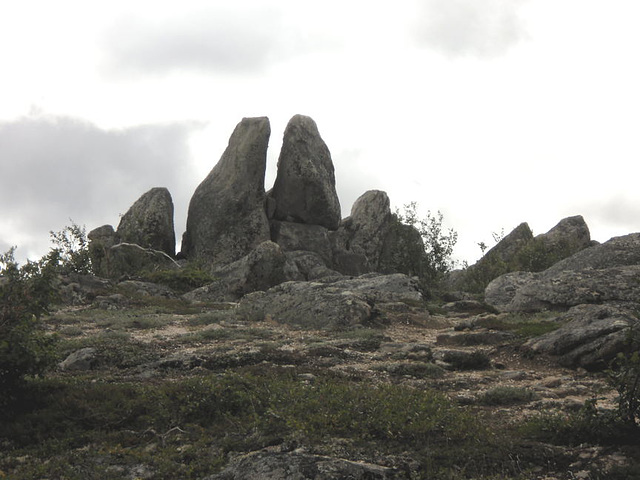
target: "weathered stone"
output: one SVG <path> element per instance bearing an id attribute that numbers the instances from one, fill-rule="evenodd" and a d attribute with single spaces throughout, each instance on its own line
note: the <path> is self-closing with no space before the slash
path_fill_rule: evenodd
<path id="1" fill-rule="evenodd" d="M 89 303 L 98 296 L 108 294 L 113 285 L 113 283 L 107 279 L 102 278 L 91 275 L 73 273 L 61 277 L 61 282 L 58 291 L 61 302 L 65 304 L 79 305 Z"/>
<path id="2" fill-rule="evenodd" d="M 521 287 L 533 281 L 539 275 L 529 272 L 511 272 L 496 278 L 489 283 L 485 290 L 485 302 L 490 305 L 501 311 L 507 311 L 517 292 Z"/>
<path id="3" fill-rule="evenodd" d="M 354 274 L 353 270 L 363 273 L 359 270 L 372 271 L 377 270 L 383 250 L 384 243 L 388 233 L 392 219 L 389 198 L 384 191 L 372 190 L 366 192 L 354 202 L 350 216 L 343 220 L 338 230 L 331 234 L 334 253 L 334 264 L 336 269 L 346 274 Z M 362 256 L 366 257 L 366 263 L 362 262 Z"/>
<path id="4" fill-rule="evenodd" d="M 265 241 L 246 256 L 230 264 L 214 270 L 211 275 L 216 279 L 213 283 L 199 288 L 182 296 L 186 299 L 202 301 L 236 301 L 248 293 L 260 290 L 264 290 L 289 280 L 293 277 L 299 278 L 299 274 L 296 268 L 288 262 L 284 253 L 278 245 L 270 241 Z"/>
<path id="5" fill-rule="evenodd" d="M 268 142 L 270 134 L 270 126 L 267 117 L 245 118 L 238 124 L 231 137 L 227 148 L 219 161 L 207 177 L 197 188 L 190 202 L 187 223 L 187 228 L 183 238 L 182 252 L 188 259 L 195 259 L 212 266 L 226 265 L 243 257 L 261 243 L 270 239 L 269 226 L 265 210 L 264 180 Z"/>
<path id="6" fill-rule="evenodd" d="M 105 260 L 107 267 L 105 274 L 109 278 L 116 279 L 125 276 L 134 276 L 143 273 L 147 273 L 159 270 L 176 269 L 180 268 L 179 264 L 164 252 L 159 251 L 142 247 L 136 244 L 120 243 L 112 247 L 108 250 Z"/>
<path id="7" fill-rule="evenodd" d="M 596 303 L 620 301 L 640 302 L 640 234 L 631 234 L 626 236 L 614 238 L 603 244 L 587 248 L 557 263 L 543 272 L 529 275 L 512 275 L 498 278 L 488 286 L 485 292 L 485 301 L 502 311 L 536 311 L 548 308 L 563 309 L 585 303 Z"/>
<path id="8" fill-rule="evenodd" d="M 612 267 L 634 265 L 640 265 L 640 233 L 633 233 L 623 236 L 615 237 L 604 243 L 593 246 L 582 250 L 568 258 L 562 260 L 548 269 L 544 274 L 550 274 L 554 272 L 566 270 L 601 269 Z"/>
<path id="9" fill-rule="evenodd" d="M 636 314 L 638 305 L 609 304 L 607 305 L 580 305 L 574 307 L 556 320 L 563 325 L 559 329 L 528 341 L 523 347 L 537 353 L 557 356 L 561 365 L 571 367 L 582 367 L 589 370 L 605 369 L 616 354 L 628 348 L 627 341 L 630 328 L 638 328 L 640 324 Z"/>
<path id="10" fill-rule="evenodd" d="M 364 301 L 353 294 L 334 288 L 328 288 L 326 284 L 314 282 L 286 282 L 264 292 L 257 292 L 244 296 L 240 302 L 238 312 L 240 316 L 252 321 L 261 321 L 269 318 L 278 322 L 303 328 L 320 329 L 326 329 L 348 327 L 362 324 L 371 318 L 372 311 L 370 306 Z"/>
<path id="11" fill-rule="evenodd" d="M 426 273 L 428 262 L 425 250 L 424 242 L 420 233 L 414 226 L 403 224 L 396 220 L 393 220 L 384 238 L 379 258 L 377 271 L 381 273 L 393 273 L 398 272 L 413 276 L 423 277 Z"/>
<path id="12" fill-rule="evenodd" d="M 297 452 L 276 452 L 264 450 L 244 455 L 234 458 L 223 472 L 205 478 L 204 480 L 238 480 L 252 478 L 257 478 L 265 480 L 283 480 L 287 479 L 302 480 L 326 480 L 341 479 L 364 480 L 391 480 L 408 479 L 409 475 L 396 469 L 367 463 L 350 461 L 343 459 Z"/>
<path id="13" fill-rule="evenodd" d="M 319 225 L 309 225 L 297 223 L 280 221 L 271 221 L 271 234 L 272 240 L 278 244 L 285 251 L 294 251 L 301 250 L 313 252 L 319 255 L 323 260 L 326 266 L 332 265 L 332 251 L 327 229 Z"/>
<path id="14" fill-rule="evenodd" d="M 591 241 L 589 228 L 581 215 L 569 217 L 563 219 L 554 227 L 546 233 L 537 236 L 534 238 L 542 240 L 547 247 L 550 254 L 556 253 L 565 258 L 585 248 L 591 246 Z"/>
<path id="15" fill-rule="evenodd" d="M 287 264 L 287 259 L 284 253 L 278 245 L 270 241 L 265 241 L 247 255 L 239 260 L 227 266 L 214 270 L 213 275 L 226 283 L 228 292 L 237 298 L 254 291 L 267 289 L 288 280 L 286 272 Z"/>
<path id="16" fill-rule="evenodd" d="M 323 258 L 316 253 L 309 251 L 299 250 L 297 251 L 285 252 L 288 260 L 295 265 L 300 275 L 298 277 L 290 276 L 289 280 L 317 280 L 329 277 L 334 277 L 341 276 L 340 273 L 327 267 Z"/>
<path id="17" fill-rule="evenodd" d="M 145 248 L 150 248 L 164 252 L 171 256 L 175 256 L 175 236 L 173 219 L 174 209 L 171 195 L 167 189 L 158 187 L 150 190 L 140 197 L 122 217 L 117 230 L 117 234 L 121 242 L 137 244 Z"/>
<path id="18" fill-rule="evenodd" d="M 509 304 L 500 308 L 504 311 L 519 312 L 530 312 L 548 309 L 565 309 L 575 305 L 622 301 L 640 303 L 640 265 L 632 265 L 600 269 L 573 270 L 546 272 L 537 275 L 534 280 L 520 287 Z"/>
<path id="19" fill-rule="evenodd" d="M 86 371 L 95 368 L 98 362 L 97 351 L 95 348 L 87 347 L 72 353 L 63 361 L 59 365 L 59 369 L 66 371 Z"/>
<path id="20" fill-rule="evenodd" d="M 259 321 L 268 317 L 276 321 L 305 328 L 332 328 L 358 325 L 370 319 L 373 311 L 372 306 L 376 304 L 403 301 L 418 301 L 422 298 L 414 281 L 405 275 L 378 275 L 372 274 L 353 279 L 341 279 L 327 283 L 313 282 L 287 282 L 263 292 L 257 292 L 241 298 L 238 314 L 254 321 Z"/>
<path id="21" fill-rule="evenodd" d="M 119 238 L 111 225 L 104 225 L 89 232 L 87 236 L 89 243 L 88 248 L 93 271 L 96 275 L 106 277 L 108 276 L 109 266 L 107 256 L 109 249 L 120 242 Z"/>
<path id="22" fill-rule="evenodd" d="M 285 129 L 282 148 L 278 162 L 278 171 L 272 194 L 275 204 L 274 219 L 323 226 L 332 230 L 337 229 L 341 218 L 341 209 L 335 187 L 335 179 L 334 168 L 329 150 L 320 136 L 315 122 L 309 117 L 296 115 L 290 121 Z"/>
<path id="23" fill-rule="evenodd" d="M 118 283 L 120 288 L 140 296 L 150 296 L 170 298 L 175 298 L 176 296 L 175 292 L 170 288 L 166 286 L 157 284 L 156 283 L 133 280 L 126 280 Z"/>

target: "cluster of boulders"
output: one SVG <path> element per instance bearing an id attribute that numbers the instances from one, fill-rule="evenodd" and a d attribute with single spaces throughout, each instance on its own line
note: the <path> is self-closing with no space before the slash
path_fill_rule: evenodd
<path id="1" fill-rule="evenodd" d="M 116 280 L 156 270 L 179 269 L 189 262 L 201 266 L 216 280 L 186 295 L 187 300 L 236 301 L 249 317 L 287 317 L 287 311 L 307 312 L 299 317 L 298 324 L 318 325 L 324 317 L 326 325 L 349 325 L 370 318 L 376 301 L 354 288 L 349 278 L 377 272 L 382 279 L 369 275 L 366 283 L 396 288 L 394 300 L 419 298 L 417 283 L 410 278 L 425 256 L 421 235 L 415 228 L 400 223 L 391 211 L 387 193 L 374 190 L 366 192 L 354 203 L 349 217 L 341 219 L 341 209 L 335 186 L 335 173 L 329 149 L 321 137 L 315 122 L 310 117 L 295 115 L 285 129 L 274 188 L 266 192 L 264 185 L 268 144 L 271 132 L 268 117 L 245 118 L 237 125 L 219 162 L 196 189 L 189 204 L 186 230 L 182 239 L 182 250 L 176 256 L 172 198 L 166 188 L 154 188 L 138 199 L 122 218 L 116 231 L 108 224 L 89 232 L 89 247 L 95 272 L 100 276 Z M 447 283 L 450 290 L 484 291 L 485 302 L 501 312 L 528 312 L 549 309 L 567 312 L 560 320 L 568 324 L 553 334 L 530 343 L 529 349 L 559 355 L 567 365 L 594 366 L 619 350 L 629 327 L 636 324 L 640 303 L 640 233 L 617 238 L 600 245 L 591 240 L 588 227 L 581 215 L 563 219 L 550 231 L 535 237 L 526 223 L 519 225 L 474 265 L 450 275 Z M 565 343 L 568 337 L 581 337 Z"/>
<path id="2" fill-rule="evenodd" d="M 144 194 L 122 218 L 117 230 L 107 224 L 89 232 L 91 257 L 97 275 L 115 279 L 135 275 L 145 271 L 180 267 L 179 261 L 193 262 L 207 269 L 218 281 L 198 293 L 210 299 L 228 300 L 237 299 L 250 292 L 267 289 L 287 281 L 306 281 L 330 277 L 355 276 L 371 272 L 394 273 L 399 270 L 393 260 L 406 237 L 397 234 L 388 196 L 383 191 L 368 191 L 354 203 L 350 217 L 341 221 L 341 209 L 336 190 L 334 168 L 328 147 L 322 139 L 315 122 L 310 117 L 295 115 L 285 129 L 274 187 L 267 192 L 264 187 L 267 152 L 270 134 L 269 120 L 265 117 L 243 119 L 236 127 L 220 160 L 196 189 L 189 204 L 186 230 L 182 239 L 182 251 L 176 256 L 171 195 L 165 188 L 155 188 Z M 411 241 L 422 246 L 422 238 L 413 228 Z"/>
<path id="3" fill-rule="evenodd" d="M 534 352 L 556 356 L 562 365 L 595 369 L 606 367 L 616 354 L 632 347 L 629 342 L 631 332 L 640 328 L 640 233 L 613 238 L 602 244 L 591 241 L 589 231 L 581 216 L 566 218 L 546 234 L 533 237 L 527 224 L 521 224 L 474 265 L 454 276 L 453 282 L 459 282 L 464 278 L 484 272 L 495 273 L 494 266 L 528 265 L 522 258 L 537 256 L 544 251 L 543 266 L 549 258 L 553 260 L 548 268 L 512 271 L 497 276 L 490 281 L 484 290 L 484 301 L 500 312 L 519 313 L 557 311 L 558 330 L 529 341 L 524 347 Z"/>

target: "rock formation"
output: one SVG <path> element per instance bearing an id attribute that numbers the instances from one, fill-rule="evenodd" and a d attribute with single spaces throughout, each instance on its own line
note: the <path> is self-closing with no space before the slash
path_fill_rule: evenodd
<path id="1" fill-rule="evenodd" d="M 355 201 L 351 210 L 351 215 L 343 220 L 338 230 L 331 233 L 332 244 L 335 267 L 338 271 L 351 275 L 357 275 L 376 270 L 382 253 L 385 238 L 389 230 L 392 217 L 389 198 L 385 192 L 377 190 L 372 190 L 366 192 Z"/>
<path id="2" fill-rule="evenodd" d="M 408 479 L 409 475 L 397 469 L 378 465 L 298 452 L 277 452 L 265 450 L 239 456 L 232 461 L 223 472 L 207 477 L 202 480 L 238 480 L 250 478 L 259 478 L 264 480 L 299 479 L 314 479 L 318 480 L 339 479 L 366 480 L 393 480 Z"/>
<path id="3" fill-rule="evenodd" d="M 561 365 L 569 367 L 582 367 L 589 370 L 599 370 L 607 367 L 610 361 L 620 352 L 625 351 L 628 347 L 628 333 L 630 328 L 638 328 L 640 321 L 637 317 L 637 310 L 624 304 L 590 305 L 583 304 L 571 308 L 568 312 L 557 319 L 562 325 L 559 329 L 539 337 L 531 339 L 525 344 L 525 348 L 535 353 L 541 353 L 556 356 Z"/>
<path id="4" fill-rule="evenodd" d="M 340 204 L 336 193 L 334 168 L 329 150 L 319 134 L 316 124 L 310 117 L 296 115 L 288 122 L 284 135 L 282 148 L 278 162 L 278 174 L 271 194 L 275 202 L 274 218 L 278 220 L 322 226 L 331 230 L 337 229 L 341 218 Z"/>
<path id="5" fill-rule="evenodd" d="M 142 247 L 161 251 L 171 256 L 175 256 L 174 209 L 171 196 L 167 188 L 153 188 L 139 198 L 122 217 L 117 230 L 117 234 L 121 242 L 137 244 Z"/>
<path id="6" fill-rule="evenodd" d="M 221 158 L 210 173 L 196 189 L 189 206 L 186 232 L 183 237 L 182 252 L 188 259 L 200 261 L 211 266 L 228 264 L 246 255 L 261 243 L 270 239 L 269 226 L 264 206 L 265 202 L 264 180 L 268 142 L 270 135 L 270 124 L 266 117 L 245 118 L 237 125 Z"/>
<path id="7" fill-rule="evenodd" d="M 485 294 L 485 301 L 503 311 L 539 311 L 545 309 L 566 309 L 572 306 L 584 304 L 623 301 L 628 302 L 640 302 L 640 234 L 631 234 L 626 236 L 614 238 L 605 243 L 585 249 L 557 263 L 545 271 L 527 276 L 516 274 L 510 274 L 497 278 L 488 285 Z"/>
<path id="8" fill-rule="evenodd" d="M 417 283 L 412 279 L 403 274 L 387 275 L 368 274 L 354 279 L 342 278 L 325 282 L 285 282 L 266 291 L 252 293 L 242 298 L 239 307 L 239 315 L 253 321 L 259 321 L 270 318 L 276 321 L 304 328 L 324 329 L 348 327 L 365 323 L 372 319 L 376 304 L 400 302 L 418 302 L 422 300 Z"/>

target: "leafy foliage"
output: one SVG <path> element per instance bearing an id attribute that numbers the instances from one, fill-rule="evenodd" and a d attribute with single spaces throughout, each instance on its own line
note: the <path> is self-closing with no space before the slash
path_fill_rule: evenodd
<path id="1" fill-rule="evenodd" d="M 53 251 L 56 251 L 59 258 L 60 266 L 59 264 L 60 273 L 65 274 L 73 273 L 84 274 L 92 273 L 92 269 L 85 227 L 77 225 L 72 220 L 72 224 L 57 232 L 50 231 L 51 242 L 54 244 Z"/>
<path id="2" fill-rule="evenodd" d="M 40 375 L 53 360 L 52 347 L 53 340 L 45 335 L 40 328 L 39 318 L 45 313 L 54 297 L 54 284 L 56 277 L 58 261 L 58 251 L 53 251 L 39 262 L 29 262 L 19 267 L 14 258 L 14 248 L 0 255 L 0 401 L 7 401 L 8 389 L 17 385 L 26 375 Z"/>
<path id="3" fill-rule="evenodd" d="M 205 271 L 194 266 L 187 266 L 186 268 L 177 270 L 160 270 L 148 273 L 143 276 L 143 280 L 164 285 L 179 293 L 185 293 L 213 282 L 214 278 Z"/>
<path id="4" fill-rule="evenodd" d="M 629 334 L 628 343 L 631 348 L 629 353 L 619 353 L 613 363 L 612 367 L 609 371 L 609 380 L 611 385 L 615 388 L 618 393 L 618 399 L 617 414 L 623 422 L 634 427 L 640 426 L 640 332 L 636 329 L 630 329 Z"/>
<path id="5" fill-rule="evenodd" d="M 392 233 L 399 247 L 395 251 L 393 259 L 388 259 L 387 263 L 393 265 L 393 269 L 412 275 L 418 276 L 427 290 L 436 286 L 446 273 L 452 269 L 454 265 L 452 258 L 453 250 L 457 241 L 457 234 L 453 229 L 445 230 L 443 226 L 443 214 L 439 211 L 434 216 L 429 210 L 424 218 L 420 218 L 417 211 L 417 202 L 412 202 L 405 205 L 403 211 L 396 210 L 393 216 Z"/>

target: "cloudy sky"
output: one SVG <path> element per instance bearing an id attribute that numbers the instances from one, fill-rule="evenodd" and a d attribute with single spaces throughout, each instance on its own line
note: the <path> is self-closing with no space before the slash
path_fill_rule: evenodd
<path id="1" fill-rule="evenodd" d="M 638 174 L 640 159 L 640 28 L 640 2 L 633 0 L 410 0 L 399 1 L 191 0 L 174 1 L 112 0 L 108 2 L 25 0 L 3 4 L 0 26 L 0 252 L 16 244 L 19 258 L 37 258 L 49 248 L 49 231 L 61 229 L 72 221 L 91 229 L 104 224 L 118 225 L 119 218 L 138 197 L 156 185 L 170 188 L 176 209 L 176 234 L 182 237 L 190 195 L 219 159 L 236 124 L 244 117 L 268 115 L 272 127 L 266 189 L 273 183 L 282 134 L 289 119 L 298 112 L 313 117 L 332 153 L 344 217 L 356 198 L 369 189 L 387 190 L 394 207 L 416 200 L 422 211 L 443 212 L 446 225 L 459 233 L 456 257 L 473 262 L 480 254 L 477 242 L 492 243 L 492 232 L 509 231 L 525 220 L 536 234 L 546 232 L 565 216 L 583 214 L 596 241 L 640 230 L 640 193 Z"/>

